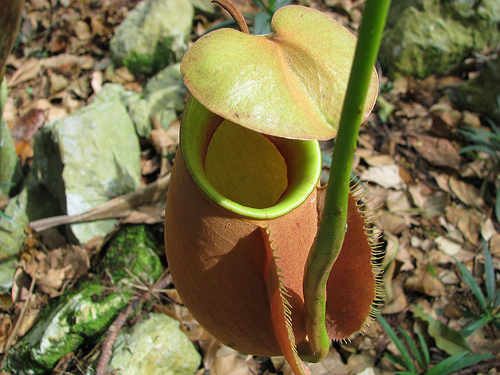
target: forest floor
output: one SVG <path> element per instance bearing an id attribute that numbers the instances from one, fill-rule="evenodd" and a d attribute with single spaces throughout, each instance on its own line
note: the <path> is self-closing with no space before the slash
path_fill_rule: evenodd
<path id="1" fill-rule="evenodd" d="M 500 330 L 489 324 L 468 336 L 465 343 L 447 335 L 445 331 L 434 332 L 430 317 L 444 326 L 459 331 L 469 322 L 463 311 L 469 311 L 482 316 L 481 305 L 460 272 L 457 261 L 464 264 L 481 287 L 484 287 L 485 260 L 484 245 L 492 255 L 493 270 L 500 271 L 500 226 L 494 212 L 495 181 L 481 190 L 482 182 L 487 178 L 490 165 L 486 156 L 458 152 L 469 143 L 458 130 L 462 126 L 488 129 L 487 120 L 472 112 L 454 109 L 448 94 L 464 81 L 474 78 L 491 56 L 478 54 L 458 64 L 449 71 L 425 79 L 402 78 L 392 82 L 381 76 L 383 100 L 362 125 L 354 172 L 368 189 L 363 199 L 369 209 L 379 210 L 378 219 L 373 223 L 382 230 L 381 247 L 385 252 L 383 278 L 386 300 L 380 310 L 392 327 L 401 327 L 418 343 L 415 331 L 419 327 L 428 343 L 431 364 L 449 356 L 453 344 L 476 353 L 500 353 Z M 30 135 L 30 140 L 44 122 L 59 118 L 84 106 L 104 82 L 117 82 L 139 93 L 146 82 L 131 75 L 124 67 L 111 73 L 105 71 L 109 63 L 109 40 L 128 12 L 139 2 L 135 0 L 62 1 L 52 8 L 50 0 L 32 0 L 25 4 L 20 43 L 17 44 L 8 60 L 6 75 L 9 84 L 9 98 L 3 115 L 12 131 Z M 171 314 L 173 310 L 204 357 L 200 375 L 209 370 L 211 374 L 291 374 L 281 358 L 249 357 L 232 351 L 218 350 L 219 345 L 175 302 L 167 302 L 167 298 L 153 301 L 147 308 Z M 386 332 L 376 321 L 364 333 L 345 343 L 333 343 L 333 349 L 323 363 L 311 365 L 314 374 L 391 374 L 398 369 L 384 356 L 384 352 L 400 356 Z M 56 286 L 53 290 L 34 288 L 30 306 L 21 298 L 13 303 L 4 295 L 0 301 L 0 359 L 8 341 L 15 342 L 33 325 L 39 314 L 64 288 L 72 288 L 75 279 Z M 360 20 L 362 0 L 314 2 L 311 5 L 332 15 L 338 21 L 355 30 Z M 159 174 L 161 161 L 152 141 L 143 141 L 143 184 L 149 183 Z M 89 353 L 77 352 L 62 359 L 53 374 L 80 374 L 78 369 Z M 196 16 L 192 36 L 193 41 L 227 16 L 218 11 L 213 17 Z M 30 232 L 20 259 L 33 259 L 36 252 L 48 251 L 41 238 Z M 482 361 L 460 374 L 495 374 L 500 370 L 500 358 Z M 32 141 L 15 145 L 26 174 L 33 156 Z M 244 13 L 256 13 L 255 5 L 247 0 L 236 1 L 237 5 Z M 163 238 L 162 220 L 148 220 L 147 223 Z M 97 243 L 80 247 L 86 251 L 102 247 L 105 239 L 96 239 Z M 171 282 L 165 289 L 168 301 L 177 301 Z M 39 282 L 50 285 L 51 273 L 36 275 Z M 17 285 L 18 290 L 29 289 L 30 278 L 19 278 L 25 285 Z M 140 215 L 121 222 L 141 223 Z M 331 153 L 331 143 L 323 143 L 324 154 Z M 40 59 L 47 59 L 45 64 L 40 64 Z"/>

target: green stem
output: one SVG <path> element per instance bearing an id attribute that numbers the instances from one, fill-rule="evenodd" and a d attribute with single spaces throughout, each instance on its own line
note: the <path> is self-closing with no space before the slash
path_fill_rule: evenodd
<path id="1" fill-rule="evenodd" d="M 335 142 L 330 172 L 330 179 L 326 194 L 324 209 L 315 245 L 309 254 L 306 266 L 304 280 L 304 294 L 306 310 L 306 324 L 310 345 L 310 361 L 320 361 L 329 351 L 329 339 L 325 325 L 326 283 L 332 267 L 341 250 L 346 229 L 348 195 L 350 188 L 351 171 L 367 90 L 376 60 L 389 7 L 391 0 L 367 0 L 364 8 L 362 22 L 359 29 L 358 40 L 337 135 Z"/>

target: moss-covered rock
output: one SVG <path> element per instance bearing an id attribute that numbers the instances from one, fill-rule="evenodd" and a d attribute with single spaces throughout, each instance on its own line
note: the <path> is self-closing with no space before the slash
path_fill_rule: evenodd
<path id="1" fill-rule="evenodd" d="M 0 161 L 0 194 L 8 194 L 11 190 L 11 188 L 20 182 L 22 177 L 22 173 L 12 140 L 10 132 L 2 115 L 7 96 L 7 87 L 6 80 L 4 79 L 0 81 Z"/>
<path id="2" fill-rule="evenodd" d="M 106 294 L 105 287 L 99 284 L 89 282 L 81 285 L 79 291 L 68 294 L 59 301 L 10 352 L 6 362 L 6 370 L 11 371 L 16 374 L 24 374 L 28 375 L 43 374 L 52 369 L 63 356 L 76 350 L 83 342 L 96 339 L 103 333 L 112 322 L 120 310 L 127 304 L 130 293 L 116 293 Z"/>
<path id="3" fill-rule="evenodd" d="M 142 76 L 151 76 L 163 68 L 175 62 L 179 62 L 187 48 L 187 40 L 190 34 L 194 12 L 190 0 L 144 0 L 131 12 L 120 26 L 110 42 L 110 46 L 115 64 L 126 66 L 132 74 Z"/>
<path id="4" fill-rule="evenodd" d="M 65 294 L 56 302 L 51 304 L 40 319 L 27 335 L 23 337 L 15 347 L 11 349 L 7 358 L 5 370 L 10 371 L 14 374 L 33 375 L 42 374 L 52 369 L 63 356 L 77 350 L 82 344 L 93 345 L 108 328 L 118 314 L 128 303 L 133 293 L 125 288 L 125 281 L 135 282 L 126 269 L 136 277 L 150 284 L 160 277 L 163 270 L 160 259 L 156 251 L 157 244 L 146 226 L 135 226 L 122 229 L 112 240 L 98 269 L 98 277 L 83 283 L 76 289 Z M 103 277 L 107 280 L 110 275 L 117 291 L 104 287 Z"/>
<path id="5" fill-rule="evenodd" d="M 140 148 L 134 125 L 125 106 L 119 99 L 117 94 L 110 94 L 109 100 L 99 100 L 61 119 L 45 124 L 36 135 L 34 143 L 34 169 L 40 182 L 44 184 L 50 193 L 58 199 L 64 215 L 76 215 L 86 211 L 117 196 L 136 190 L 140 183 Z M 68 226 L 67 235 L 72 242 L 85 243 L 95 236 L 106 236 L 114 227 L 118 220 L 109 219 L 90 222 L 72 224 Z"/>
<path id="6" fill-rule="evenodd" d="M 113 282 L 130 278 L 129 272 L 131 272 L 144 282 L 150 284 L 154 283 L 163 271 L 163 267 L 156 251 L 157 242 L 148 228 L 142 225 L 125 227 L 113 238 L 106 252 L 105 258 L 101 261 L 98 267 L 99 274 L 105 275 L 109 275 L 114 279 Z"/>
<path id="7" fill-rule="evenodd" d="M 408 76 L 425 77 L 433 73 L 441 73 L 466 57 L 474 51 L 481 50 L 489 46 L 497 46 L 500 42 L 500 2 L 496 0 L 402 0 L 392 2 L 386 29 L 380 49 L 380 60 L 382 65 L 386 70 L 386 74 L 392 79 L 402 76 Z"/>
<path id="8" fill-rule="evenodd" d="M 158 375 L 193 375 L 198 368 L 201 359 L 200 355 L 188 337 L 180 330 L 178 321 L 164 314 L 150 314 L 129 330 L 121 331 L 113 348 L 113 354 L 106 372 L 121 375 L 135 375 L 139 374 Z"/>
<path id="9" fill-rule="evenodd" d="M 162 70 L 148 81 L 142 94 L 130 98 L 127 103 L 130 115 L 134 122 L 139 137 L 148 138 L 150 135 L 152 127 L 151 119 L 153 115 L 160 123 L 164 129 L 168 129 L 170 125 L 178 116 L 184 105 L 183 98 L 187 91 L 180 72 L 180 64 L 173 64 Z"/>
<path id="10" fill-rule="evenodd" d="M 450 96 L 453 102 L 459 107 L 483 114 L 500 126 L 500 58 L 497 57 L 489 63 L 485 69 L 473 80 L 469 81 L 462 85 L 454 92 Z"/>
<path id="11" fill-rule="evenodd" d="M 30 221 L 56 215 L 59 213 L 57 200 L 52 197 L 44 187 L 35 180 L 34 176 L 30 174 L 26 179 L 23 190 L 16 196 L 10 199 L 4 210 L 5 217 L 0 218 L 0 292 L 6 293 L 9 292 L 13 284 L 13 278 L 18 260 L 18 255 L 22 248 L 27 235 L 26 228 Z"/>

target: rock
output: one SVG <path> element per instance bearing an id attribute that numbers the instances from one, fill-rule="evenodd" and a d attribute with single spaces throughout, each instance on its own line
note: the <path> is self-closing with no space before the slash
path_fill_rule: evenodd
<path id="1" fill-rule="evenodd" d="M 157 244 L 151 232 L 144 225 L 126 227 L 120 231 L 118 235 L 114 238 L 107 251 L 104 259 L 102 260 L 97 269 L 100 274 L 110 274 L 115 283 L 120 280 L 130 278 L 129 272 L 133 273 L 139 279 L 148 284 L 153 284 L 161 274 L 163 272 L 163 268 L 156 251 Z"/>
<path id="2" fill-rule="evenodd" d="M 18 259 L 17 256 L 23 246 L 26 235 L 26 228 L 30 221 L 57 214 L 58 206 L 58 202 L 47 192 L 45 188 L 35 181 L 34 176 L 29 176 L 25 187 L 20 194 L 10 199 L 4 211 L 5 215 L 9 218 L 0 218 L 0 292 L 5 293 L 10 292 L 12 285 Z"/>
<path id="3" fill-rule="evenodd" d="M 195 10 L 208 14 L 215 14 L 215 8 L 213 4 L 212 4 L 210 0 L 190 0 L 191 3 L 195 9 Z"/>
<path id="4" fill-rule="evenodd" d="M 164 129 L 168 129 L 171 123 L 178 117 L 178 113 L 181 112 L 184 104 L 183 99 L 188 90 L 184 87 L 182 76 L 180 72 L 180 64 L 174 64 L 164 69 L 148 81 L 142 94 L 130 98 L 127 102 L 129 108 L 129 112 L 135 124 L 138 135 L 144 138 L 149 138 L 152 129 L 151 116 L 154 116 L 161 124 Z"/>
<path id="5" fill-rule="evenodd" d="M 149 314 L 145 319 L 135 325 L 129 332 L 121 331 L 113 348 L 112 357 L 106 372 L 120 375 L 135 375 L 139 374 L 158 375 L 193 375 L 199 367 L 201 356 L 187 336 L 180 330 L 178 321 L 164 314 Z"/>
<path id="6" fill-rule="evenodd" d="M 9 352 L 4 370 L 17 374 L 29 375 L 42 374 L 52 369 L 62 357 L 69 353 L 74 352 L 83 344 L 93 346 L 114 320 L 120 310 L 126 306 L 133 294 L 126 288 L 125 279 L 129 283 L 135 281 L 124 271 L 125 267 L 137 277 L 147 282 L 152 282 L 161 276 L 163 270 L 159 257 L 156 253 L 156 243 L 151 234 L 145 226 L 123 228 L 111 242 L 100 268 L 99 276 L 80 284 L 78 288 L 66 294 L 55 303 L 48 307 L 41 318 L 29 332 Z M 109 280 L 110 276 L 117 291 L 111 291 L 103 285 L 103 280 Z"/>
<path id="7" fill-rule="evenodd" d="M 134 92 L 126 90 L 124 86 L 120 84 L 114 83 L 106 83 L 103 87 L 92 99 L 92 104 L 113 102 L 114 101 L 119 101 L 124 104 L 132 97 L 140 95 Z"/>
<path id="8" fill-rule="evenodd" d="M 483 114 L 492 120 L 498 125 L 500 125 L 500 58 L 497 58 L 491 61 L 487 66 L 475 79 L 460 86 L 450 96 L 453 102 L 459 107 Z"/>
<path id="9" fill-rule="evenodd" d="M 9 294 L 13 285 L 13 281 L 18 261 L 17 256 L 8 256 L 10 257 L 3 258 L 0 262 L 0 293 Z M 0 255 L 4 255 L 1 252 Z"/>
<path id="10" fill-rule="evenodd" d="M 164 129 L 167 129 L 174 120 L 178 118 L 178 114 L 182 111 L 184 103 L 183 99 L 188 90 L 184 85 L 182 76 L 180 72 L 180 64 L 178 63 L 166 67 L 150 79 L 141 94 L 126 90 L 122 85 L 113 83 L 105 84 L 103 88 L 92 100 L 92 104 L 116 100 L 121 101 L 127 108 L 136 128 L 136 132 L 140 137 L 149 138 L 152 128 L 151 117 L 154 116 L 161 124 Z"/>
<path id="11" fill-rule="evenodd" d="M 2 114 L 7 95 L 7 87 L 5 79 L 0 82 L 0 195 L 9 193 L 12 187 L 20 182 L 22 177 L 22 173 L 12 140 L 11 135 L 6 123 L 1 115 Z"/>
<path id="12" fill-rule="evenodd" d="M 150 76 L 174 62 L 179 62 L 187 48 L 187 40 L 190 34 L 194 13 L 190 0 L 144 0 L 130 13 L 117 30 L 110 42 L 110 47 L 115 64 L 127 67 L 132 74 Z"/>
<path id="13" fill-rule="evenodd" d="M 29 223 L 29 219 L 26 211 L 27 209 L 27 201 L 28 195 L 26 190 L 23 190 L 19 195 L 9 200 L 9 201 L 3 213 L 9 218 L 0 218 L 0 226 L 2 230 L 0 232 L 0 242 L 2 246 L 0 248 L 0 258 L 7 257 L 18 253 L 23 243 L 25 236 L 25 228 Z"/>
<path id="14" fill-rule="evenodd" d="M 106 328 L 111 324 L 120 310 L 126 306 L 129 295 L 116 293 L 107 294 L 104 287 L 98 284 L 87 283 L 82 285 L 82 290 L 65 297 L 40 320 L 9 354 L 6 363 L 6 369 L 16 373 L 28 375 L 37 374 L 43 374 L 52 369 L 63 356 L 78 349 L 86 340 L 94 341 L 105 332 Z"/>
<path id="15" fill-rule="evenodd" d="M 391 80 L 403 76 L 414 76 L 423 78 L 433 73 L 441 73 L 455 65 L 474 51 L 481 50 L 489 46 L 496 46 L 500 41 L 500 3 L 496 0 L 451 0 L 444 2 L 437 0 L 404 0 L 393 2 L 388 17 L 387 27 L 382 40 L 379 57 L 386 74 Z"/>
<path id="16" fill-rule="evenodd" d="M 111 94 L 111 101 L 99 100 L 63 118 L 47 124 L 37 134 L 34 144 L 34 167 L 38 178 L 58 200 L 64 214 L 73 215 L 83 212 L 114 197 L 136 190 L 140 182 L 140 148 L 134 126 L 124 105 L 117 99 L 115 94 Z M 84 223 L 73 224 L 69 226 L 68 237 L 73 242 L 85 243 L 95 236 L 106 236 L 117 222 L 113 219 Z"/>

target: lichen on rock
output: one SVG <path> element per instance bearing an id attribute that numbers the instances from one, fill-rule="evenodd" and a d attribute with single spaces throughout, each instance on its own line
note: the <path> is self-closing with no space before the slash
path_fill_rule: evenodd
<path id="1" fill-rule="evenodd" d="M 386 30 L 380 48 L 380 60 L 387 76 L 392 79 L 405 76 L 425 77 L 434 73 L 442 73 L 456 64 L 473 52 L 481 50 L 489 46 L 496 46 L 500 41 L 500 6 L 498 0 L 483 0 L 479 1 L 467 0 L 452 0 L 444 2 L 437 0 L 404 0 L 393 2 L 388 18 Z"/>
<path id="2" fill-rule="evenodd" d="M 120 26 L 111 41 L 110 46 L 115 64 L 126 66 L 133 75 L 151 76 L 163 68 L 175 62 L 179 62 L 187 48 L 187 40 L 190 34 L 194 12 L 193 7 L 189 1 L 183 0 L 145 0 L 138 4 L 135 10 L 130 13 Z"/>

